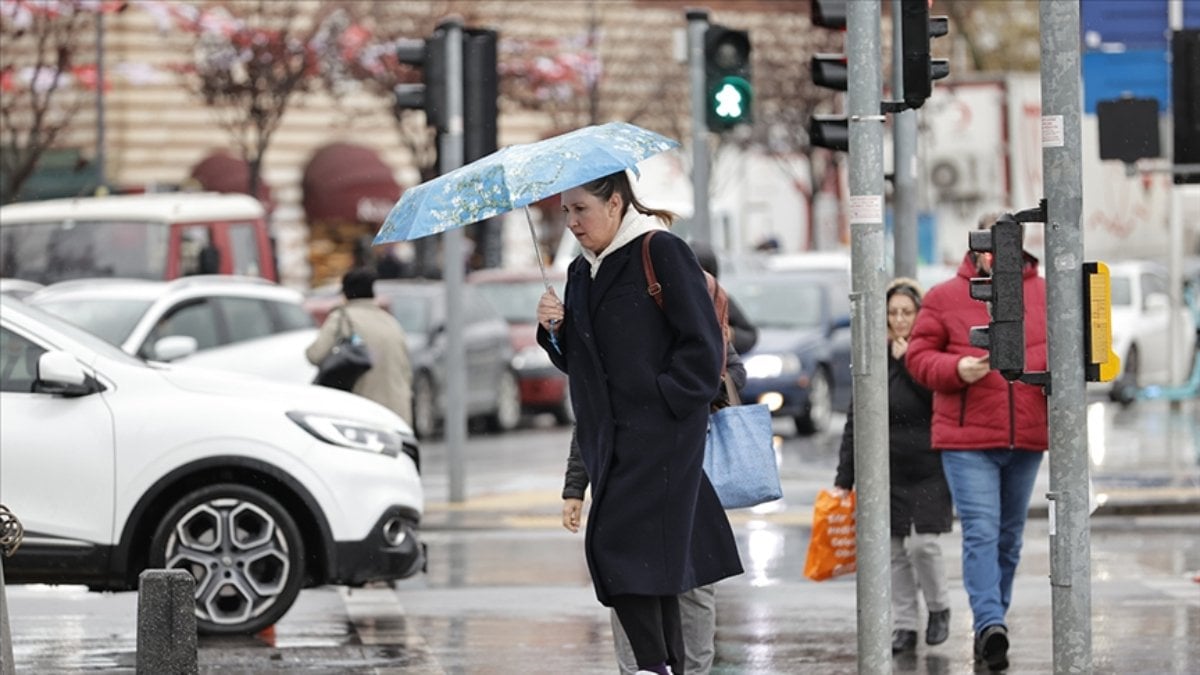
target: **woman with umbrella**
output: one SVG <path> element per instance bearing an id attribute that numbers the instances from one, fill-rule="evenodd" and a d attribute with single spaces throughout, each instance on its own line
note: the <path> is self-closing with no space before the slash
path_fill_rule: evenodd
<path id="1" fill-rule="evenodd" d="M 627 174 L 622 170 L 561 193 L 568 228 L 581 244 L 582 254 L 570 265 L 564 301 L 549 289 L 538 303 L 539 341 L 557 367 L 568 373 L 580 451 L 593 492 L 586 531 L 585 552 L 598 600 L 614 609 L 632 645 L 640 669 L 656 673 L 685 672 L 677 595 L 683 592 L 742 572 L 729 522 L 702 468 L 709 406 L 719 386 L 722 363 L 722 335 L 700 266 L 685 241 L 665 231 L 652 239 L 648 251 L 664 300 L 661 310 L 647 288 L 641 241 L 648 232 L 667 229 L 674 215 L 646 207 L 634 195 Z"/>

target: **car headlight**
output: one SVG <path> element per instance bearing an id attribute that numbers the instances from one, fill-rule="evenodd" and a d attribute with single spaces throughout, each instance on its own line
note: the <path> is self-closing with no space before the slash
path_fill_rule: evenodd
<path id="1" fill-rule="evenodd" d="M 412 458 L 419 468 L 419 451 L 415 444 L 405 442 L 405 436 L 398 431 L 377 426 L 359 421 L 333 417 L 323 414 L 292 411 L 287 413 L 288 418 L 319 440 L 342 447 L 396 457 L 402 452 Z"/>
<path id="2" fill-rule="evenodd" d="M 517 352 L 512 359 L 512 367 L 517 370 L 536 369 L 554 367 L 549 356 L 543 348 L 537 345 L 532 345 Z"/>
<path id="3" fill-rule="evenodd" d="M 760 354 L 749 357 L 743 362 L 748 378 L 772 378 L 784 376 L 798 375 L 801 371 L 801 362 L 798 356 L 791 354 Z"/>

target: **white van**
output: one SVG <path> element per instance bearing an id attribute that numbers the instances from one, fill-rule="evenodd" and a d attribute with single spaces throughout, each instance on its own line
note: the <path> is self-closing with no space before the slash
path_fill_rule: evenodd
<path id="1" fill-rule="evenodd" d="M 278 280 L 263 206 L 249 195 L 204 193 L 163 193 L 63 199 L 18 203 L 0 207 L 0 277 L 16 278 L 47 284 L 74 278 L 114 277 L 165 280 L 196 274 L 236 274 Z"/>

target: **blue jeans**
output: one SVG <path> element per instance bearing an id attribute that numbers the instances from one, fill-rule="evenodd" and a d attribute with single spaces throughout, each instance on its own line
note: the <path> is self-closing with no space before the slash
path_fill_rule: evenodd
<path id="1" fill-rule="evenodd" d="M 945 451 L 941 453 L 944 471 L 962 527 L 962 557 L 963 581 L 974 616 L 973 626 L 976 633 L 991 625 L 1006 625 L 1005 615 L 1011 601 L 1013 581 L 1019 560 L 1030 497 L 1042 458 L 1043 452 L 999 449 L 980 451 Z"/>

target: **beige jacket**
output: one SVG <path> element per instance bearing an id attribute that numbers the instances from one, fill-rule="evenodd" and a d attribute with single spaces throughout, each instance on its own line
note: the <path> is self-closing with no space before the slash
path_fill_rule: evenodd
<path id="1" fill-rule="evenodd" d="M 366 344 L 372 358 L 372 367 L 357 382 L 353 388 L 354 393 L 374 401 L 394 411 L 412 425 L 412 369 L 405 333 L 398 321 L 385 310 L 378 307 L 372 299 L 355 299 L 332 311 L 322 326 L 316 339 L 306 350 L 306 357 L 312 364 L 318 364 L 328 355 L 337 340 L 343 310 L 348 318 L 347 333 L 351 330 L 359 335 Z"/>

